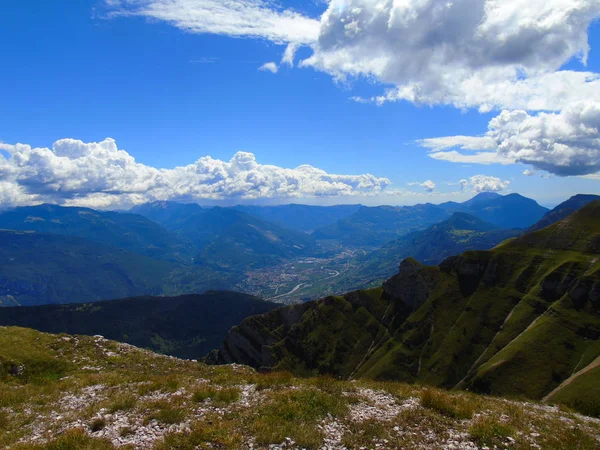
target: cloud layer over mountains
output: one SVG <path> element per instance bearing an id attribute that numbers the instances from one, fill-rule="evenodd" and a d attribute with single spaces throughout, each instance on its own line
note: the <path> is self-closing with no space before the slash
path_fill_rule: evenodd
<path id="1" fill-rule="evenodd" d="M 341 81 L 361 76 L 390 87 L 374 98 L 354 98 L 366 102 L 410 101 L 417 104 L 450 105 L 459 108 L 475 108 L 483 112 L 497 110 L 500 114 L 490 122 L 488 133 L 482 137 L 458 136 L 423 140 L 422 145 L 437 150 L 430 155 L 437 159 L 455 162 L 512 164 L 519 161 L 561 176 L 591 174 L 600 171 L 599 119 L 600 101 L 600 74 L 586 70 L 589 47 L 588 30 L 594 20 L 600 17 L 600 0 L 329 0 L 322 17 L 309 17 L 266 0 L 104 0 L 112 15 L 134 15 L 165 21 L 187 32 L 222 34 L 231 36 L 260 38 L 287 45 L 281 63 L 293 66 L 296 48 L 303 45 L 312 48 L 312 55 L 296 64 L 326 72 Z M 276 73 L 277 64 L 269 62 L 269 71 Z"/>
<path id="2" fill-rule="evenodd" d="M 0 207 L 46 202 L 102 208 L 126 206 L 158 200 L 174 200 L 187 201 L 233 199 L 242 200 L 272 198 L 296 198 L 338 196 L 374 195 L 383 191 L 390 183 L 388 179 L 375 177 L 369 174 L 355 175 L 331 174 L 309 165 L 304 165 L 291 169 L 259 164 L 252 153 L 238 152 L 228 161 L 223 161 L 206 156 L 189 165 L 170 169 L 159 169 L 138 163 L 128 152 L 119 149 L 113 138 L 97 143 L 87 143 L 72 139 L 63 139 L 54 143 L 52 148 L 34 148 L 22 144 L 12 145 L 0 143 Z"/>

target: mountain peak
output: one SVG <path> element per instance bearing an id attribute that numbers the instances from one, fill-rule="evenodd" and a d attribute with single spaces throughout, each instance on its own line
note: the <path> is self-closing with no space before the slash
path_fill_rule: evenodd
<path id="1" fill-rule="evenodd" d="M 503 196 L 495 192 L 481 192 L 476 195 L 469 200 L 463 203 L 464 204 L 470 206 L 476 203 L 484 201 L 487 201 L 501 197 Z"/>

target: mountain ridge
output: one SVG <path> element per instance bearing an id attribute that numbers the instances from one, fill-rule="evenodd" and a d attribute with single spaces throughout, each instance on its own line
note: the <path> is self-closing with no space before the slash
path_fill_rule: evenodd
<path id="1" fill-rule="evenodd" d="M 219 345 L 229 328 L 248 316 L 264 313 L 276 308 L 277 304 L 267 302 L 250 295 L 225 291 L 208 291 L 203 294 L 194 294 L 171 297 L 157 297 L 145 296 L 104 301 L 97 303 L 77 303 L 73 304 L 11 307 L 0 308 L 0 326 L 17 326 L 36 329 L 43 332 L 88 335 L 102 335 L 108 338 L 179 357 L 194 359 L 199 359 Z"/>

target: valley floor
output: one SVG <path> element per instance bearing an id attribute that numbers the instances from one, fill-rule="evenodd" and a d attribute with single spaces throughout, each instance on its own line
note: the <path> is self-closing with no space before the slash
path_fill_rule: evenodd
<path id="1" fill-rule="evenodd" d="M 487 448 L 532 449 L 600 449 L 600 420 L 579 415 L 560 407 L 480 396 L 465 392 L 451 392 L 393 382 L 337 381 L 327 377 L 300 379 L 285 373 L 261 374 L 243 365 L 207 366 L 201 363 L 160 355 L 102 338 L 46 334 L 27 329 L 0 327 L 0 448 L 21 449 L 193 449 L 197 448 L 270 449 L 322 448 L 327 449 L 483 449 Z"/>

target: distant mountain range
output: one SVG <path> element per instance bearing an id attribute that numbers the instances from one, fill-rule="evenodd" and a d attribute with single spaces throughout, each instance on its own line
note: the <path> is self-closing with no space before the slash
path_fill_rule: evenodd
<path id="1" fill-rule="evenodd" d="M 276 308 L 277 304 L 266 302 L 250 295 L 224 291 L 211 291 L 201 295 L 190 295 L 175 297 L 142 297 L 91 303 L 26 307 L 0 308 L 0 325 L 15 325 L 47 332 L 89 335 L 102 335 L 108 338 L 184 358 L 200 358 L 220 345 L 226 334 L 227 330 L 249 316 L 266 313 Z"/>
<path id="2" fill-rule="evenodd" d="M 219 267 L 247 269 L 256 265 L 263 266 L 270 265 L 282 260 L 294 257 L 317 254 L 319 250 L 315 241 L 306 233 L 282 228 L 272 223 L 264 221 L 236 209 L 215 207 L 208 209 L 203 209 L 196 205 L 184 205 L 168 202 L 157 202 L 136 207 L 131 211 L 157 221 L 165 228 L 190 242 L 196 252 L 195 259 L 198 264 L 209 263 Z"/>
<path id="3" fill-rule="evenodd" d="M 269 207 L 239 206 L 231 208 L 203 208 L 195 204 L 156 202 L 136 207 L 127 212 L 103 212 L 90 209 L 49 205 L 16 208 L 0 213 L 0 306 L 93 301 L 141 295 L 177 295 L 215 289 L 234 289 L 284 301 L 297 301 L 302 298 L 316 298 L 326 292 L 342 292 L 376 283 L 392 275 L 401 259 L 411 256 L 424 263 L 436 263 L 448 255 L 471 249 L 487 249 L 518 233 L 515 228 L 540 227 L 534 223 L 541 217 L 543 226 L 557 220 L 596 196 L 577 196 L 549 212 L 530 199 L 514 194 L 502 196 L 485 192 L 464 203 L 429 204 L 401 207 L 368 207 L 357 205 L 323 207 L 296 205 Z"/>
<path id="4" fill-rule="evenodd" d="M 128 250 L 140 254 L 161 259 L 181 260 L 189 256 L 189 246 L 160 225 L 140 215 L 134 214 L 125 214 L 114 212 L 101 212 L 87 208 L 65 207 L 47 204 L 37 206 L 21 207 L 0 213 L 0 229 L 30 231 L 83 238 L 101 244 Z"/>
<path id="5" fill-rule="evenodd" d="M 594 201 L 555 224 L 510 240 L 489 251 L 472 251 L 447 258 L 438 266 L 424 266 L 409 257 L 403 261 L 397 274 L 378 288 L 281 308 L 261 316 L 251 317 L 232 329 L 220 350 L 209 357 L 210 363 L 237 362 L 264 369 L 285 370 L 301 375 L 329 374 L 343 378 L 371 378 L 381 380 L 402 380 L 446 387 L 467 389 L 490 394 L 558 401 L 589 414 L 600 414 L 597 394 L 600 390 L 600 212 L 600 201 Z"/>
<path id="6" fill-rule="evenodd" d="M 438 205 L 428 204 L 421 204 L 413 206 L 393 207 L 386 206 L 376 207 L 362 207 L 351 216 L 341 219 L 334 224 L 317 229 L 313 232 L 313 236 L 318 239 L 328 239 L 339 240 L 349 246 L 370 246 L 377 247 L 414 231 L 422 230 L 432 225 L 448 219 L 453 213 L 458 212 L 470 214 L 499 228 L 511 229 L 518 228 L 528 228 L 540 220 L 548 210 L 532 200 L 517 194 L 511 194 L 504 196 L 494 193 L 481 193 L 470 200 L 463 203 L 449 202 Z"/>
<path id="7" fill-rule="evenodd" d="M 518 229 L 501 229 L 474 216 L 464 213 L 456 212 L 448 219 L 432 226 L 422 231 L 415 231 L 385 245 L 378 249 L 357 258 L 354 267 L 334 282 L 349 288 L 360 288 L 381 282 L 396 273 L 400 261 L 405 258 L 411 257 L 423 264 L 438 264 L 448 256 L 458 254 L 470 249 L 488 250 L 508 239 L 519 235 L 523 232 Z"/>
<path id="8" fill-rule="evenodd" d="M 235 209 L 245 213 L 287 229 L 303 232 L 310 233 L 319 228 L 328 226 L 334 224 L 339 220 L 349 217 L 360 209 L 361 205 L 314 206 L 309 205 L 289 204 L 290 205 L 268 206 L 236 206 Z"/>

